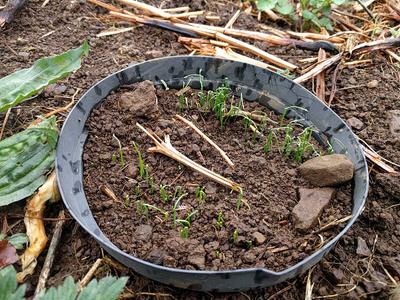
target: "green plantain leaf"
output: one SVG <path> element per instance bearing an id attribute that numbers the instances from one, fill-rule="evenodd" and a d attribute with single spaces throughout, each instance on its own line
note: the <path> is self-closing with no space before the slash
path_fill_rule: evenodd
<path id="1" fill-rule="evenodd" d="M 0 207 L 23 199 L 34 193 L 36 189 L 44 183 L 46 178 L 45 174 L 51 169 L 54 163 L 56 142 L 58 137 L 58 132 L 55 117 L 51 117 L 34 126 L 27 129 L 0 142 Z"/>
<path id="2" fill-rule="evenodd" d="M 7 110 L 8 108 L 16 105 L 30 97 L 36 94 L 46 86 L 66 76 L 80 68 L 81 64 L 81 58 L 87 55 L 89 50 L 88 43 L 85 41 L 81 47 L 73 49 L 58 55 L 37 60 L 30 68 L 20 70 L 0 79 L 0 112 Z"/>
<path id="3" fill-rule="evenodd" d="M 0 300 L 23 300 L 25 292 L 26 286 L 22 285 L 17 289 L 16 271 L 15 270 L 12 266 L 9 266 L 3 269 L 0 269 Z"/>

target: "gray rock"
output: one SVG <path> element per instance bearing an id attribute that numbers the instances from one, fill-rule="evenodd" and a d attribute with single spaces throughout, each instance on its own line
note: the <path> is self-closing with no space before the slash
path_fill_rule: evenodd
<path id="1" fill-rule="evenodd" d="M 328 186 L 334 186 L 349 181 L 353 178 L 354 172 L 354 168 L 353 164 L 345 155 L 339 154 L 329 155 L 321 156 L 311 159 L 303 163 L 299 168 L 300 174 L 313 185 L 321 187 Z"/>
<path id="2" fill-rule="evenodd" d="M 324 209 L 328 206 L 336 191 L 332 188 L 314 188 L 316 189 L 299 188 L 299 195 L 300 199 L 298 203 L 294 208 L 292 212 L 292 215 L 295 226 L 295 228 L 301 231 L 306 231 L 310 229 L 315 226 Z"/>
<path id="3" fill-rule="evenodd" d="M 254 239 L 256 243 L 256 245 L 260 245 L 264 243 L 266 240 L 266 238 L 262 233 L 258 232 L 254 232 L 252 235 L 252 236 Z"/>
<path id="4" fill-rule="evenodd" d="M 121 95 L 119 100 L 119 104 L 122 109 L 127 110 L 131 112 L 133 116 L 151 118 L 158 117 L 159 113 L 159 108 L 158 110 L 156 91 L 152 82 L 147 80 L 137 84 L 136 89 L 132 92 L 126 92 Z"/>
<path id="5" fill-rule="evenodd" d="M 130 177 L 131 178 L 136 178 L 138 174 L 138 169 L 134 163 L 132 162 L 131 161 L 125 169 L 125 172 L 126 176 Z"/>
<path id="6" fill-rule="evenodd" d="M 364 123 L 359 119 L 355 117 L 352 117 L 347 120 L 347 124 L 353 129 L 360 130 L 364 128 Z"/>
<path id="7" fill-rule="evenodd" d="M 399 137 L 400 135 L 400 110 L 392 110 L 388 112 L 389 116 L 389 124 L 390 132 L 397 137 Z"/>
<path id="8" fill-rule="evenodd" d="M 359 237 L 357 239 L 357 246 L 356 253 L 361 256 L 365 256 L 367 257 L 371 255 L 371 252 L 366 242 L 363 238 Z"/>
<path id="9" fill-rule="evenodd" d="M 151 236 L 153 227 L 149 225 L 139 225 L 136 229 L 134 235 L 134 239 L 144 241 L 148 240 Z"/>

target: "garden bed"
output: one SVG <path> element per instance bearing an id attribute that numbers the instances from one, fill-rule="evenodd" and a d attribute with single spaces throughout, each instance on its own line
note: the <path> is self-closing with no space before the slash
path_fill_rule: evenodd
<path id="1" fill-rule="evenodd" d="M 240 109 L 264 117 L 260 124 L 237 115 L 225 119 L 223 126 L 206 104 L 201 105 L 204 93 L 190 89 L 166 90 L 160 86 L 155 90 L 151 82 L 143 82 L 138 85 L 126 87 L 114 93 L 93 110 L 87 124 L 89 135 L 84 152 L 84 180 L 85 192 L 95 218 L 103 232 L 120 248 L 130 254 L 161 265 L 186 269 L 217 270 L 236 269 L 258 266 L 280 271 L 298 262 L 317 250 L 340 231 L 341 225 L 317 234 L 318 225 L 304 232 L 296 229 L 292 217 L 292 211 L 298 201 L 298 188 L 313 188 L 296 172 L 301 161 L 327 151 L 311 137 L 307 142 L 307 150 L 299 154 L 298 142 L 311 128 L 305 129 L 295 123 L 283 119 L 259 104 L 245 102 L 242 108 L 240 99 L 234 98 L 235 105 L 225 109 Z M 243 195 L 220 185 L 169 158 L 159 154 L 149 154 L 146 150 L 153 146 L 152 140 L 137 126 L 137 122 L 147 129 L 151 129 L 160 137 L 169 135 L 173 146 L 180 152 L 209 169 L 240 184 L 243 190 Z M 336 195 L 318 221 L 322 226 L 351 214 L 351 188 L 349 184 L 338 188 Z M 191 121 L 224 150 L 236 166 L 232 169 L 218 152 L 188 126 L 174 118 L 178 113 Z M 223 87 L 211 94 L 217 97 L 229 89 Z M 116 198 L 112 199 L 106 190 L 114 192 Z M 141 172 L 140 154 L 145 170 Z M 257 126 L 257 133 L 251 130 L 252 125 Z M 190 221 L 188 224 L 174 219 Z M 293 139 L 285 146 L 287 138 Z"/>

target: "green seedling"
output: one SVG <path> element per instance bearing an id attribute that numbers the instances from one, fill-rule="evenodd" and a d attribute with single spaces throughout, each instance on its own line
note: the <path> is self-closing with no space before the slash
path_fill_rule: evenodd
<path id="1" fill-rule="evenodd" d="M 182 187 L 181 186 L 177 186 L 174 192 L 173 199 L 175 199 L 180 198 L 184 193 L 185 195 L 185 193 Z"/>
<path id="2" fill-rule="evenodd" d="M 117 156 L 114 152 L 111 157 L 112 164 L 113 162 L 114 164 L 117 160 Z"/>
<path id="3" fill-rule="evenodd" d="M 148 214 L 148 207 L 142 200 L 138 200 L 135 202 L 136 210 L 137 214 L 147 216 Z"/>
<path id="4" fill-rule="evenodd" d="M 177 216 L 177 211 L 179 207 L 181 199 L 188 194 L 183 194 L 179 197 L 178 197 L 173 206 L 172 211 L 173 224 L 176 224 Z"/>
<path id="5" fill-rule="evenodd" d="M 221 252 L 218 250 L 216 250 L 215 253 L 216 258 L 218 258 L 219 259 L 221 255 Z"/>
<path id="6" fill-rule="evenodd" d="M 160 184 L 160 198 L 161 198 L 163 202 L 169 202 L 170 200 L 170 196 L 167 191 L 167 185 Z"/>
<path id="7" fill-rule="evenodd" d="M 217 220 L 216 226 L 219 230 L 220 229 L 223 227 L 224 223 L 224 221 L 223 216 L 221 210 L 219 213 L 218 211 Z"/>
<path id="8" fill-rule="evenodd" d="M 137 183 L 134 189 L 135 199 L 139 199 L 142 195 L 141 188 L 140 190 L 140 185 L 138 184 Z"/>
<path id="9" fill-rule="evenodd" d="M 206 198 L 205 187 L 198 186 L 195 190 L 195 193 L 196 199 L 199 204 L 203 204 L 204 203 Z"/>
<path id="10" fill-rule="evenodd" d="M 130 204 L 130 199 L 129 194 L 125 193 L 124 196 L 124 203 L 125 207 L 128 207 Z"/>
<path id="11" fill-rule="evenodd" d="M 253 241 L 246 241 L 246 248 L 249 249 L 253 247 Z"/>
<path id="12" fill-rule="evenodd" d="M 123 168 L 125 165 L 125 160 L 123 151 L 121 142 L 120 141 L 113 133 L 113 138 L 117 141 L 119 148 L 119 160 L 121 168 Z"/>
<path id="13" fill-rule="evenodd" d="M 155 206 L 156 205 L 146 204 L 147 203 L 143 204 L 147 207 L 147 210 L 152 209 L 162 214 L 165 221 L 166 220 L 167 220 L 169 216 L 169 213 L 166 211 L 162 209 Z"/>
<path id="14" fill-rule="evenodd" d="M 277 139 L 277 137 L 275 132 L 273 131 L 275 130 L 270 130 L 269 134 L 268 132 L 267 140 L 263 147 L 264 154 L 265 153 L 267 154 L 271 151 L 273 144 L 274 137 L 276 141 Z"/>
<path id="15" fill-rule="evenodd" d="M 181 238 L 187 239 L 189 236 L 189 227 L 184 227 L 180 230 L 180 234 Z"/>
<path id="16" fill-rule="evenodd" d="M 289 123 L 285 128 L 285 135 L 281 150 L 284 156 L 289 157 L 292 152 L 293 148 L 293 132 L 294 130 L 291 123 Z"/>
<path id="17" fill-rule="evenodd" d="M 293 105 L 294 106 L 289 106 L 284 109 L 279 122 L 281 127 L 282 126 L 284 125 L 284 121 L 290 109 L 291 110 L 295 109 L 300 110 L 305 112 L 309 111 L 308 110 L 302 107 Z"/>
<path id="18" fill-rule="evenodd" d="M 135 142 L 133 142 L 133 146 L 135 151 L 137 155 L 138 160 L 139 174 L 140 177 L 143 178 L 145 177 L 146 173 L 144 161 L 142 157 L 142 155 L 138 146 Z"/>
<path id="19" fill-rule="evenodd" d="M 184 94 L 178 96 L 178 107 L 180 112 L 182 113 L 186 108 L 188 106 L 187 99 Z"/>
<path id="20" fill-rule="evenodd" d="M 236 203 L 236 209 L 237 211 L 240 210 L 244 195 L 243 189 L 240 189 L 238 197 Z"/>
<path id="21" fill-rule="evenodd" d="M 302 133 L 301 133 L 297 136 L 296 141 L 297 146 L 294 151 L 294 158 L 297 162 L 301 163 L 306 152 L 310 150 L 314 150 L 314 146 L 310 143 L 311 136 L 312 138 L 313 129 L 312 127 L 308 127 L 304 129 Z"/>
<path id="22" fill-rule="evenodd" d="M 335 153 L 332 145 L 328 140 L 327 143 L 328 147 L 327 145 L 327 151 L 328 155 L 334 154 Z"/>
<path id="23" fill-rule="evenodd" d="M 238 233 L 237 229 L 235 229 L 232 235 L 232 239 L 233 243 L 237 243 L 238 239 Z"/>
<path id="24" fill-rule="evenodd" d="M 148 184 L 149 188 L 149 192 L 150 194 L 154 194 L 155 192 L 155 188 L 154 179 L 151 175 L 149 178 L 149 182 Z"/>

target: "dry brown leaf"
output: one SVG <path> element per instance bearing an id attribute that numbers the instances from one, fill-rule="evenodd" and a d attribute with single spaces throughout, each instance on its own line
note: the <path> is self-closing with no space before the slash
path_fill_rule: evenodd
<path id="1" fill-rule="evenodd" d="M 4 267 L 14 263 L 18 261 L 18 259 L 19 259 L 14 246 L 10 244 L 7 240 L 1 240 L 0 243 L 0 269 Z"/>

